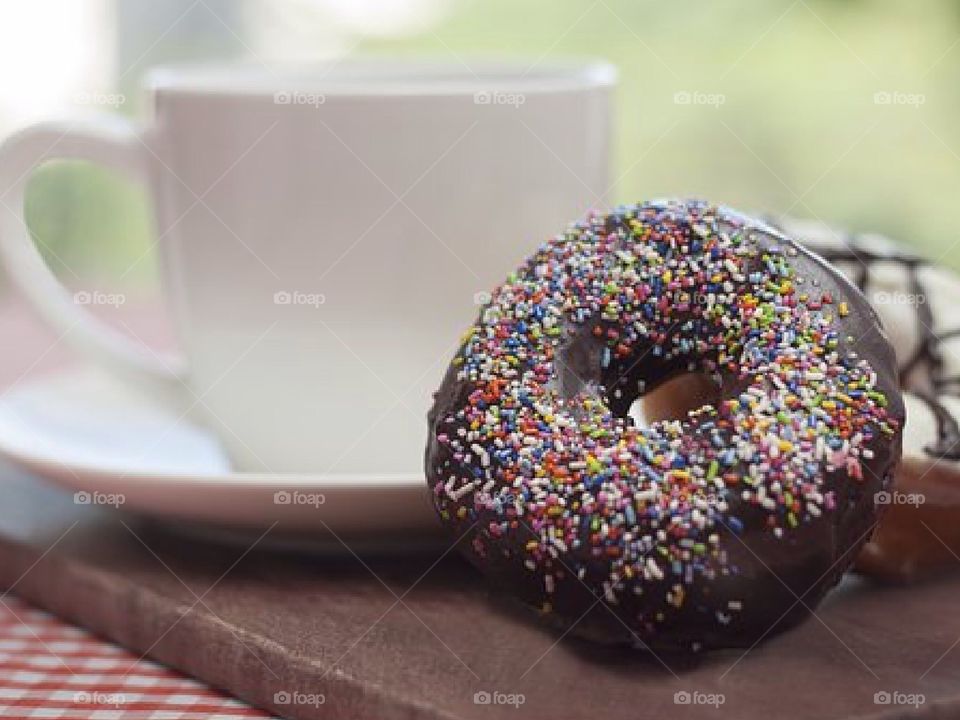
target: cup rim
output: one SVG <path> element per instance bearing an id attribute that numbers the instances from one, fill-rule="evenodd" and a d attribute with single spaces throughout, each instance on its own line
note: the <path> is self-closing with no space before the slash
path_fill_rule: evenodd
<path id="1" fill-rule="evenodd" d="M 436 58 L 406 58 L 369 56 L 307 65 L 286 65 L 245 62 L 161 65 L 148 70 L 144 77 L 144 86 L 152 93 L 223 96 L 273 96 L 279 93 L 314 93 L 329 97 L 372 96 L 462 96 L 485 92 L 541 94 L 608 87 L 616 85 L 618 73 L 615 66 L 602 59 L 556 59 L 545 62 L 534 61 L 477 59 L 458 63 Z"/>

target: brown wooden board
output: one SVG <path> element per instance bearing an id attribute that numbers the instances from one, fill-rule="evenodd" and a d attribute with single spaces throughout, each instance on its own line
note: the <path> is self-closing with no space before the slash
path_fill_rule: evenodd
<path id="1" fill-rule="evenodd" d="M 454 553 L 438 548 L 414 554 L 351 552 L 332 540 L 340 550 L 308 553 L 280 549 L 272 543 L 284 533 L 276 526 L 254 546 L 255 535 L 220 543 L 142 521 L 114 510 L 74 504 L 72 497 L 4 464 L 0 495 L 0 581 L 25 598 L 125 646 L 181 670 L 252 703 L 291 718 L 711 718 L 835 718 L 871 715 L 960 717 L 960 575 L 913 588 L 884 588 L 852 578 L 803 624 L 751 650 L 707 654 L 693 661 L 594 646 L 568 637 L 562 639 L 504 600 L 490 596 L 479 576 Z M 876 692 L 923 693 L 926 702 L 919 709 L 874 703 Z M 674 694 L 683 692 L 723 696 L 722 706 L 676 703 Z M 523 705 L 476 703 L 487 692 Z"/>

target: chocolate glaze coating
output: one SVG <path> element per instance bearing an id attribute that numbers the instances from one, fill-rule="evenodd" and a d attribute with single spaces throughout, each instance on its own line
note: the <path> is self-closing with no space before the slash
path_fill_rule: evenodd
<path id="1" fill-rule="evenodd" d="M 660 201 L 623 208 L 582 222 L 544 246 L 493 295 L 444 378 L 429 416 L 425 467 L 439 514 L 466 555 L 499 589 L 540 610 L 547 621 L 595 640 L 674 649 L 747 645 L 802 618 L 849 567 L 877 520 L 874 494 L 888 486 L 900 455 L 903 409 L 893 352 L 867 299 L 830 265 L 760 221 L 700 201 Z M 626 415 L 637 396 L 684 372 L 705 372 L 715 379 L 720 402 L 678 423 L 658 423 L 647 429 L 633 428 Z M 804 372 L 815 379 L 816 392 L 795 385 Z"/>

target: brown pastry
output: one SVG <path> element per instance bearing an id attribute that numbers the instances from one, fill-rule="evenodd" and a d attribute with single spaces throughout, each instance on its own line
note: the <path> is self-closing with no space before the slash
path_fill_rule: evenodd
<path id="1" fill-rule="evenodd" d="M 899 456 L 903 411 L 893 350 L 863 295 L 834 268 L 764 222 L 703 201 L 646 202 L 588 218 L 545 244 L 493 294 L 453 360 L 430 413 L 425 469 L 439 515 L 453 538 L 463 538 L 464 552 L 500 591 L 533 606 L 556 625 L 596 640 L 675 649 L 746 645 L 803 617 L 848 568 L 876 521 L 878 493 L 889 489 Z M 713 402 L 673 420 L 637 427 L 628 416 L 635 399 L 673 379 Z"/>

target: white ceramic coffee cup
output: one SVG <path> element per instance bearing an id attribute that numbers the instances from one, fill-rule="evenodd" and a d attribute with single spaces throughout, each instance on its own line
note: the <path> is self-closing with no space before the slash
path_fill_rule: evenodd
<path id="1" fill-rule="evenodd" d="M 238 471 L 350 474 L 421 473 L 427 410 L 434 390 L 485 295 L 535 247 L 593 205 L 603 204 L 607 190 L 610 96 L 616 72 L 604 63 L 515 64 L 473 63 L 470 69 L 420 61 L 368 60 L 303 71 L 240 67 L 158 69 L 147 76 L 152 116 L 143 126 L 115 116 L 73 122 L 41 123 L 12 136 L 0 149 L 0 187 L 14 212 L 0 214 L 0 253 L 18 287 L 65 339 L 120 378 L 181 407 L 216 430 Z M 45 161 L 78 157 L 114 168 L 149 186 L 156 220 L 157 247 L 184 359 L 171 364 L 92 317 L 46 268 L 23 225 L 23 191 L 33 169 Z"/>

